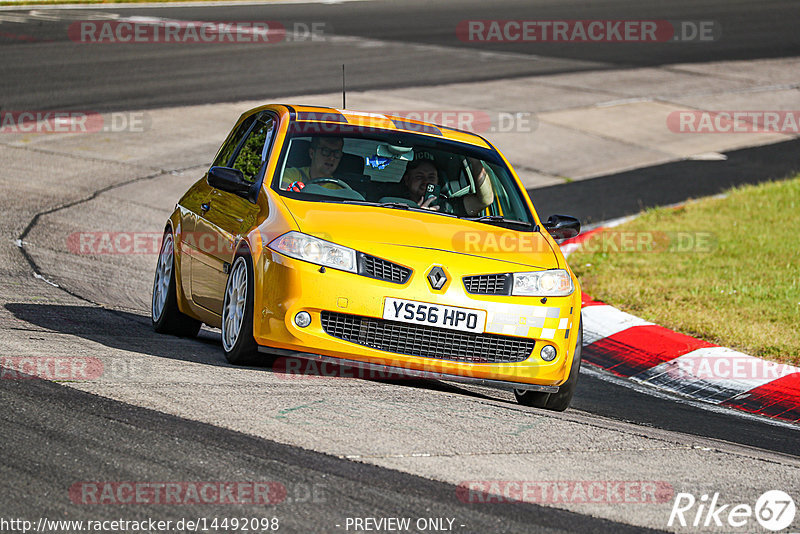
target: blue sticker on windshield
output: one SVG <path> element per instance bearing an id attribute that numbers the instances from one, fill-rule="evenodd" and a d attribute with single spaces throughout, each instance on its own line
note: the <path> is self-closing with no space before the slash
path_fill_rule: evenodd
<path id="1" fill-rule="evenodd" d="M 366 165 L 370 167 L 376 168 L 382 170 L 388 166 L 393 160 L 392 158 L 375 155 L 376 156 L 368 156 L 366 159 Z"/>

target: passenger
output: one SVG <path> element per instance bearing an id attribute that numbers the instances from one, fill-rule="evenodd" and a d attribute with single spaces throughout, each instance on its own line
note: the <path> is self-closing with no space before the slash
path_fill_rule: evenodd
<path id="1" fill-rule="evenodd" d="M 293 168 L 286 169 L 281 181 L 281 188 L 298 191 L 314 179 L 323 178 L 332 178 L 343 156 L 343 139 L 330 137 L 313 137 L 309 149 L 310 165 L 305 167 Z"/>
<path id="2" fill-rule="evenodd" d="M 422 158 L 418 156 L 408 164 L 401 180 L 406 189 L 406 197 L 417 203 L 419 207 L 437 211 L 441 209 L 439 198 L 433 197 L 425 198 L 428 184 L 439 184 L 439 172 L 435 162 L 426 152 Z M 493 202 L 494 194 L 486 172 L 479 160 L 469 157 L 470 169 L 477 186 L 477 192 L 460 197 L 463 201 L 464 210 L 468 216 L 475 216 Z M 446 212 L 453 212 L 452 207 L 444 206 Z"/>
<path id="3" fill-rule="evenodd" d="M 440 208 L 438 198 L 432 197 L 425 199 L 426 188 L 430 184 L 438 184 L 438 170 L 435 164 L 434 160 L 426 158 L 415 159 L 408 163 L 404 174 L 401 180 L 406 189 L 406 197 L 417 203 L 419 207 L 438 211 Z"/>

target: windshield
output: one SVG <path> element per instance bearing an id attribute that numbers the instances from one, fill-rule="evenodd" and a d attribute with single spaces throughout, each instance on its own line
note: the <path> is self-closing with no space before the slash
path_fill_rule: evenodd
<path id="1" fill-rule="evenodd" d="M 493 151 L 411 134 L 382 133 L 374 131 L 366 134 L 312 135 L 294 134 L 287 142 L 282 163 L 272 183 L 272 188 L 291 198 L 324 202 L 361 203 L 383 208 L 420 210 L 500 224 L 518 220 L 517 226 L 533 226 L 534 221 L 514 180 L 498 155 Z"/>

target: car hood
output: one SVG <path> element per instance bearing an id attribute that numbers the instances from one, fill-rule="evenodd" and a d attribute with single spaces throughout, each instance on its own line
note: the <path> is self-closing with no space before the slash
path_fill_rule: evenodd
<path id="1" fill-rule="evenodd" d="M 301 201 L 283 197 L 284 202 L 294 218 L 301 232 L 305 233 L 364 252 L 378 255 L 389 247 L 410 247 L 416 249 L 429 249 L 434 256 L 439 250 L 540 269 L 558 268 L 558 260 L 547 239 L 538 232 L 521 232 L 484 223 L 480 223 L 429 213 L 359 205 Z"/>

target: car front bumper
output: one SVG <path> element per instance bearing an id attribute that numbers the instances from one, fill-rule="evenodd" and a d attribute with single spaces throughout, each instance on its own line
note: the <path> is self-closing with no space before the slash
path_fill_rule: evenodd
<path id="1" fill-rule="evenodd" d="M 372 365 L 423 378 L 477 382 L 505 389 L 517 388 L 550 391 L 567 380 L 574 352 L 580 316 L 580 288 L 567 297 L 549 297 L 544 304 L 540 297 L 514 297 L 498 295 L 477 295 L 466 293 L 461 277 L 503 268 L 502 262 L 464 257 L 455 253 L 437 252 L 436 261 L 432 263 L 430 252 L 407 249 L 402 263 L 415 271 L 405 284 L 397 284 L 307 263 L 265 249 L 257 265 L 254 317 L 254 337 L 264 351 L 313 359 L 334 358 L 349 366 Z M 491 354 L 495 349 L 486 340 L 493 341 L 524 340 L 531 349 L 529 355 L 516 361 L 501 361 L 483 356 L 463 357 L 471 351 L 447 350 L 449 339 L 463 340 L 468 337 L 454 330 L 437 327 L 423 333 L 429 337 L 410 344 L 402 336 L 418 335 L 418 329 L 412 325 L 383 319 L 384 301 L 388 297 L 486 311 L 485 333 L 472 336 L 479 347 Z M 380 349 L 374 337 L 374 324 L 387 324 L 394 327 L 392 336 L 382 336 L 395 342 L 391 347 L 419 346 L 427 339 L 436 339 L 442 350 L 433 357 L 404 349 L 412 354 Z M 335 334 L 322 318 L 333 315 L 352 318 L 356 325 L 356 338 L 347 340 Z M 432 290 L 425 275 L 431 265 L 443 265 L 450 280 L 441 291 Z M 554 345 L 558 356 L 548 363 L 539 356 L 544 345 Z M 303 310 L 311 315 L 311 324 L 303 329 L 295 324 L 294 317 Z"/>

